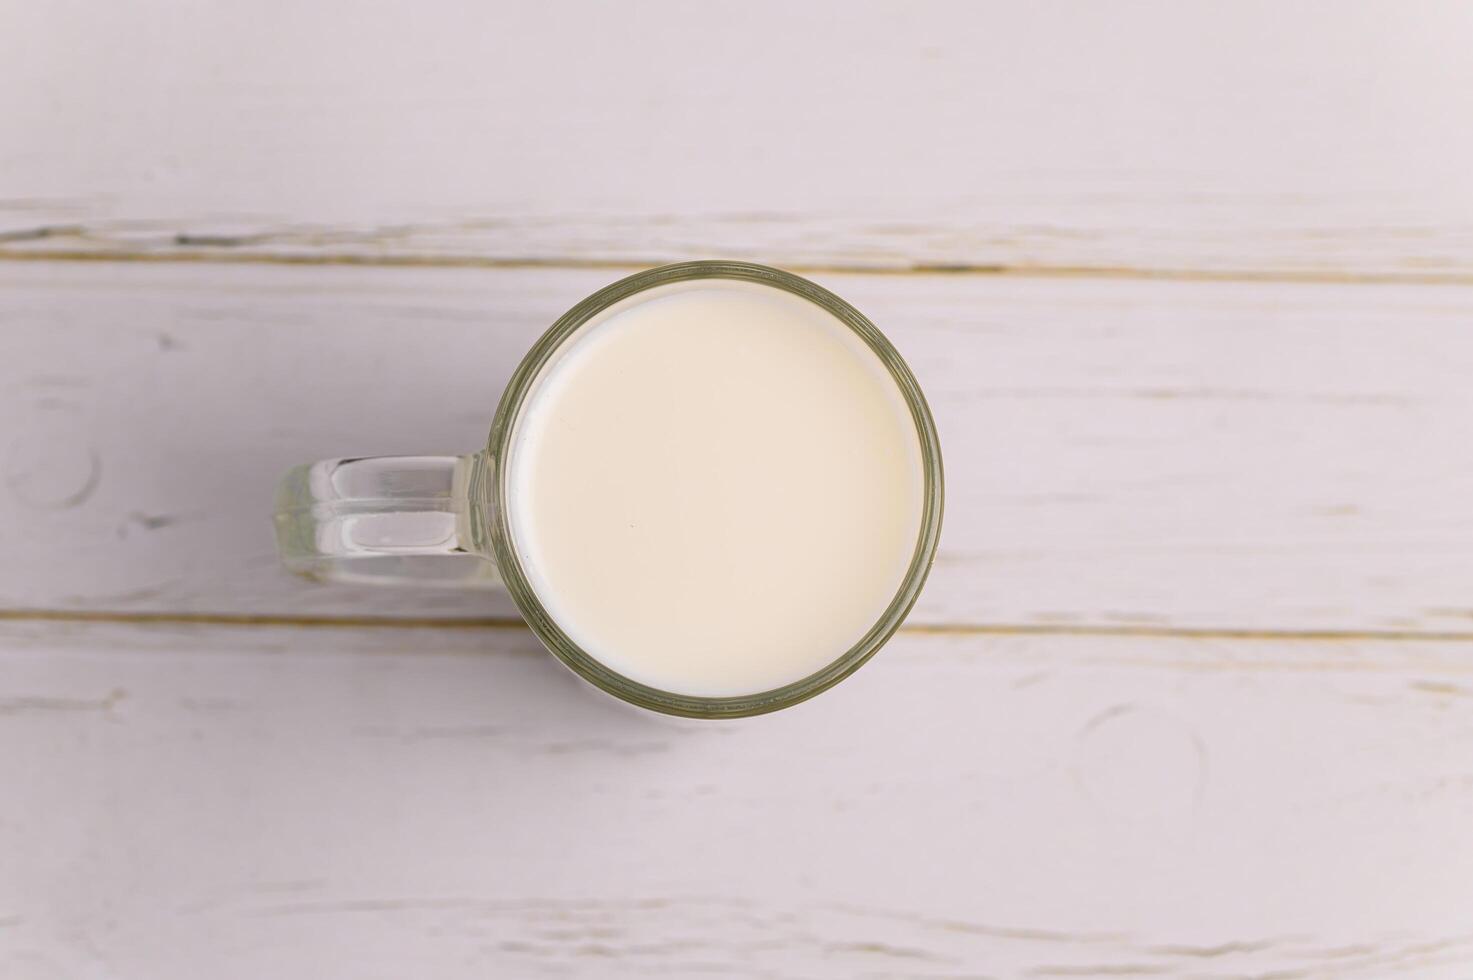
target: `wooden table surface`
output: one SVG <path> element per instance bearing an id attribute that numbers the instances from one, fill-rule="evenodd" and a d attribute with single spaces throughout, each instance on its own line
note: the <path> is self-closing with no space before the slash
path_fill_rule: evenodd
<path id="1" fill-rule="evenodd" d="M 0 978 L 7 980 L 646 977 L 1473 977 L 1473 62 L 1473 6 L 1463 3 L 643 3 L 639 4 L 0 2 Z M 482 445 L 501 386 L 526 347 L 564 308 L 629 270 L 690 257 L 748 257 L 807 273 L 867 311 L 906 356 L 932 401 L 948 466 L 947 516 L 935 573 L 907 625 L 873 663 L 833 692 L 788 712 L 736 723 L 675 723 L 596 697 L 544 653 L 503 596 L 310 586 L 278 569 L 268 519 L 273 483 L 288 465 L 330 455 L 465 452 Z"/>

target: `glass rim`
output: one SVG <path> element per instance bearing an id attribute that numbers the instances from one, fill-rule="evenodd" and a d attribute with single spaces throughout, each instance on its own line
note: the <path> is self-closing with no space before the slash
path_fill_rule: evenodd
<path id="1" fill-rule="evenodd" d="M 621 700 L 661 713 L 694 718 L 734 718 L 762 714 L 800 703 L 832 687 L 863 665 L 895 633 L 918 597 L 933 563 L 939 538 L 943 506 L 943 475 L 938 436 L 928 405 L 912 372 L 887 338 L 858 310 L 830 291 L 802 277 L 764 265 L 735 261 L 688 261 L 645 270 L 603 287 L 572 307 L 549 327 L 523 358 L 503 392 L 487 442 L 488 479 L 482 484 L 479 502 L 489 516 L 489 540 L 503 582 L 531 630 L 548 649 L 580 677 Z M 900 389 L 916 427 L 924 479 L 921 522 L 912 559 L 894 597 L 873 626 L 849 650 L 815 672 L 781 687 L 749 695 L 714 697 L 684 695 L 643 684 L 614 671 L 579 646 L 566 634 L 536 595 L 513 546 L 508 509 L 501 504 L 507 499 L 508 466 L 504 468 L 519 415 L 542 369 L 576 330 L 611 306 L 654 287 L 704 279 L 738 280 L 779 288 L 818 305 L 847 325 L 878 357 Z"/>

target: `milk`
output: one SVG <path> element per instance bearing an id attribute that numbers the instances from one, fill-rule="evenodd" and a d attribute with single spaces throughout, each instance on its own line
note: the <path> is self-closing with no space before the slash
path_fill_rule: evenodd
<path id="1" fill-rule="evenodd" d="M 598 314 L 567 341 L 542 371 L 516 422 L 507 462 L 510 535 L 534 592 L 565 632 L 590 655 L 632 680 L 677 694 L 718 697 L 757 694 L 803 678 L 843 655 L 875 624 L 901 585 L 919 537 L 924 485 L 919 436 L 897 385 L 876 355 L 836 316 L 796 295 L 755 283 L 713 279 L 667 285 L 645 291 Z"/>

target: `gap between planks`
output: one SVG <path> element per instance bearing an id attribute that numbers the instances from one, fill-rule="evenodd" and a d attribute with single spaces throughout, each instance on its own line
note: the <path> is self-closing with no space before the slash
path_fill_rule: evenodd
<path id="1" fill-rule="evenodd" d="M 902 625 L 898 632 L 917 635 L 1136 637 L 1150 639 L 1201 639 L 1321 642 L 1473 642 L 1473 631 L 1321 630 L 1283 630 L 1234 628 L 1069 624 L 958 623 L 954 624 L 917 623 Z M 523 619 L 508 616 L 475 618 L 257 614 L 61 610 L 57 609 L 0 609 L 0 622 L 59 622 L 131 625 L 202 625 L 236 627 L 296 627 L 322 629 L 357 629 L 366 627 L 392 629 L 527 630 Z"/>
<path id="2" fill-rule="evenodd" d="M 1363 272 L 1338 272 L 1330 270 L 1277 271 L 1248 269 L 1234 270 L 1183 269 L 1119 266 L 1060 266 L 975 263 L 913 263 L 903 264 L 819 263 L 781 262 L 784 269 L 803 274 L 842 274 L 892 276 L 973 276 L 1056 279 L 1108 279 L 1210 282 L 1344 284 L 1473 285 L 1473 273 Z M 202 251 L 173 251 L 165 253 L 71 250 L 7 250 L 0 246 L 0 261 L 25 262 L 114 262 L 445 268 L 608 270 L 637 270 L 689 259 L 693 256 L 602 259 L 597 258 L 513 257 L 440 255 L 360 255 L 349 253 L 296 254 L 261 254 Z M 19 233 L 6 233 L 0 240 L 27 240 Z"/>

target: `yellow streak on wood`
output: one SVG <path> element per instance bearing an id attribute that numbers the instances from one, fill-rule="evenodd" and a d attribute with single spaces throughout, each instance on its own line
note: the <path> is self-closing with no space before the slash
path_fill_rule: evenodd
<path id="1" fill-rule="evenodd" d="M 990 623 L 910 623 L 899 628 L 902 634 L 953 636 L 1038 636 L 1135 637 L 1147 639 L 1205 639 L 1319 642 L 1473 642 L 1473 631 L 1323 630 L 1287 630 L 1196 627 Z M 526 630 L 524 620 L 513 616 L 466 618 L 188 612 L 39 609 L 0 609 L 0 622 L 59 622 L 137 625 L 197 625 L 251 627 L 354 628 L 489 630 Z"/>
<path id="2" fill-rule="evenodd" d="M 1038 266 L 977 263 L 913 263 L 886 265 L 836 262 L 778 261 L 785 269 L 804 274 L 856 274 L 882 276 L 978 276 L 1024 278 L 1161 280 L 1192 282 L 1244 282 L 1265 283 L 1473 285 L 1473 272 L 1426 272 L 1391 270 L 1376 272 L 1355 272 L 1334 270 L 1184 269 L 1119 266 Z M 137 252 L 110 250 L 17 250 L 0 247 L 0 261 L 120 262 L 442 268 L 636 270 L 687 259 L 693 256 L 669 256 L 644 258 L 509 257 L 435 254 L 371 255 L 326 252 L 317 254 L 249 253 L 196 250 Z"/>

